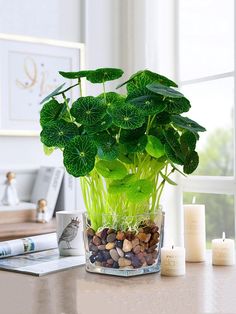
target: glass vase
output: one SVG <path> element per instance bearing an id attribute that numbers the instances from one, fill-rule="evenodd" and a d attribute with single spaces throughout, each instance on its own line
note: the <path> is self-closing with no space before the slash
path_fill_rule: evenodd
<path id="1" fill-rule="evenodd" d="M 102 220 L 102 229 L 95 232 L 91 225 L 91 221 L 87 213 L 84 213 L 84 237 L 86 260 L 86 269 L 88 272 L 126 277 L 160 272 L 160 251 L 163 243 L 164 233 L 164 213 L 160 210 L 150 214 L 143 214 L 131 216 L 121 216 L 114 214 L 104 214 L 98 219 Z"/>

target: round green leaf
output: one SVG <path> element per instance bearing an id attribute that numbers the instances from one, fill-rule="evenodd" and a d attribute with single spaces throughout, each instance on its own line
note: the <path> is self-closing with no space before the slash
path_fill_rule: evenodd
<path id="1" fill-rule="evenodd" d="M 101 68 L 91 72 L 87 77 L 87 80 L 91 82 L 92 83 L 102 83 L 108 81 L 114 80 L 120 78 L 123 74 L 124 73 L 123 70 L 115 68 Z"/>
<path id="2" fill-rule="evenodd" d="M 106 132 L 105 134 L 99 133 L 98 135 L 97 133 L 97 137 L 95 140 L 96 146 L 97 144 L 98 151 L 97 153 L 99 158 L 103 160 L 113 160 L 117 158 L 119 153 L 118 152 L 118 144 L 117 146 L 116 141 L 113 137 L 109 136 Z"/>
<path id="3" fill-rule="evenodd" d="M 105 116 L 95 124 L 90 126 L 88 126 L 85 128 L 87 132 L 87 133 L 92 134 L 101 132 L 108 129 L 112 124 L 112 119 L 110 115 L 106 114 L 105 115 Z"/>
<path id="4" fill-rule="evenodd" d="M 127 171 L 126 167 L 120 162 L 117 160 L 109 161 L 105 161 L 101 160 L 96 163 L 96 169 L 100 175 L 101 174 L 103 177 L 107 178 L 114 179 L 118 180 L 123 178 L 128 174 Z"/>
<path id="5" fill-rule="evenodd" d="M 166 103 L 166 107 L 165 111 L 172 114 L 178 114 L 189 111 L 189 110 L 191 107 L 189 100 L 184 97 L 180 98 L 165 98 L 164 102 Z"/>
<path id="6" fill-rule="evenodd" d="M 182 152 L 180 143 L 179 138 L 179 133 L 173 128 L 169 128 L 165 130 L 164 131 L 164 135 L 167 142 L 175 153 L 175 155 L 183 161 L 184 161 L 184 157 Z"/>
<path id="7" fill-rule="evenodd" d="M 195 134 L 189 131 L 187 131 L 183 133 L 180 138 L 181 148 L 184 153 L 187 153 L 190 149 L 190 151 L 194 151 L 196 147 L 197 138 L 196 138 Z"/>
<path id="8" fill-rule="evenodd" d="M 124 129 L 135 129 L 141 127 L 145 121 L 145 119 L 140 110 L 135 107 L 134 105 L 125 103 L 120 103 L 119 106 L 114 106 L 108 113 L 112 116 L 113 122 L 115 125 Z"/>
<path id="9" fill-rule="evenodd" d="M 181 128 L 186 129 L 192 132 L 203 132 L 207 130 L 196 122 L 186 117 L 185 117 L 178 115 L 173 115 L 171 119 L 172 119 L 174 125 Z"/>
<path id="10" fill-rule="evenodd" d="M 100 100 L 92 96 L 89 96 L 85 97 L 81 97 L 73 103 L 71 110 L 71 113 L 78 123 L 84 124 L 86 126 L 90 126 L 95 124 L 99 122 L 104 116 L 106 112 L 104 107 Z"/>
<path id="11" fill-rule="evenodd" d="M 128 101 L 133 104 L 146 116 L 151 115 L 157 114 L 165 110 L 166 106 L 167 105 L 163 102 L 162 97 L 155 96 L 151 95 L 146 95 L 131 99 Z"/>
<path id="12" fill-rule="evenodd" d="M 145 124 L 141 127 L 133 130 L 122 129 L 120 133 L 119 142 L 122 143 L 128 143 L 134 140 L 136 140 L 140 138 L 141 136 L 145 134 L 146 129 L 146 125 Z"/>
<path id="13" fill-rule="evenodd" d="M 126 176 L 121 180 L 115 180 L 110 184 L 108 188 L 108 192 L 112 194 L 128 192 L 126 191 L 129 189 L 130 185 L 135 179 L 135 175 L 134 174 L 130 174 Z"/>
<path id="14" fill-rule="evenodd" d="M 149 199 L 153 190 L 153 183 L 150 181 L 146 179 L 142 179 L 131 183 L 127 192 L 127 198 L 132 202 L 138 203 Z"/>
<path id="15" fill-rule="evenodd" d="M 199 161 L 199 157 L 196 151 L 191 151 L 186 157 L 184 164 L 183 170 L 185 174 L 190 174 L 198 167 Z"/>
<path id="16" fill-rule="evenodd" d="M 147 137 L 148 136 L 145 135 L 141 136 L 141 137 L 126 144 L 127 148 L 127 151 L 132 152 L 130 153 L 136 152 L 140 152 L 144 151 L 145 148 L 147 144 Z"/>
<path id="17" fill-rule="evenodd" d="M 169 124 L 171 121 L 171 116 L 168 112 L 164 111 L 162 112 L 160 112 L 156 117 L 155 121 L 156 125 L 162 125 Z"/>
<path id="18" fill-rule="evenodd" d="M 148 141 L 146 146 L 146 150 L 148 154 L 156 158 L 159 158 L 165 154 L 164 148 L 163 145 L 160 140 L 156 137 L 152 135 L 148 135 Z"/>
<path id="19" fill-rule="evenodd" d="M 69 118 L 69 114 L 65 103 L 62 104 L 58 103 L 58 101 L 54 99 L 53 99 L 46 103 L 45 103 L 40 112 L 40 123 L 42 127 L 43 127 L 49 123 L 50 122 L 56 120 L 63 119 L 63 118 L 67 119 Z"/>
<path id="20" fill-rule="evenodd" d="M 83 71 L 73 72 L 67 72 L 59 71 L 59 74 L 65 78 L 70 79 L 79 79 L 85 77 L 86 77 L 92 72 L 94 71 L 88 70 L 81 70 Z"/>
<path id="21" fill-rule="evenodd" d="M 178 91 L 171 88 L 155 82 L 152 83 L 147 85 L 147 89 L 155 93 L 156 94 L 161 95 L 165 97 L 177 98 L 181 98 L 185 96 L 184 95 Z"/>
<path id="22" fill-rule="evenodd" d="M 53 147 L 64 148 L 67 143 L 74 137 L 79 133 L 78 127 L 73 123 L 70 123 L 63 120 L 57 120 L 55 121 L 49 122 L 43 129 L 40 134 L 42 144 L 43 143 L 44 144 L 48 147 Z"/>
<path id="23" fill-rule="evenodd" d="M 90 171 L 94 168 L 95 158 L 97 151 L 96 147 L 92 141 L 87 136 L 83 135 L 84 136 L 77 136 L 72 139 L 66 146 L 63 152 L 64 162 L 67 172 L 75 177 L 78 177 L 88 175 Z"/>
<path id="24" fill-rule="evenodd" d="M 177 87 L 177 84 L 164 76 L 161 75 L 148 70 L 142 70 L 144 71 L 139 71 L 133 75 L 131 77 L 129 80 L 123 83 L 116 88 L 118 88 L 126 84 L 127 84 L 127 89 L 130 94 L 131 90 L 132 89 L 143 87 L 146 87 L 146 85 L 155 82 L 166 86 L 170 86 Z"/>
<path id="25" fill-rule="evenodd" d="M 165 153 L 168 159 L 174 163 L 177 164 L 182 165 L 184 164 L 182 159 L 181 159 L 177 156 L 175 152 L 168 143 L 165 143 L 164 145 Z"/>

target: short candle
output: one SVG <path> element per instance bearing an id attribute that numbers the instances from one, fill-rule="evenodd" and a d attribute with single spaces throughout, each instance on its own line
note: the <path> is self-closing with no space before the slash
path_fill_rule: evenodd
<path id="1" fill-rule="evenodd" d="M 212 242 L 212 263 L 213 265 L 226 266 L 234 265 L 235 263 L 235 245 L 234 240 L 225 238 L 225 232 L 223 232 L 222 237 L 221 239 L 213 239 Z"/>
<path id="2" fill-rule="evenodd" d="M 182 247 L 174 247 L 174 245 L 173 244 L 171 248 L 165 247 L 161 248 L 161 275 L 168 276 L 180 276 L 185 274 L 185 249 Z"/>

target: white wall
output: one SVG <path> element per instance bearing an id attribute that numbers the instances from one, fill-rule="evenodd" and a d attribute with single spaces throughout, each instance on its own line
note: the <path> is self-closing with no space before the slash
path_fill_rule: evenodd
<path id="1" fill-rule="evenodd" d="M 82 1 L 78 0 L 16 0 L 4 1 L 6 0 L 0 0 L 0 32 L 5 33 L 62 40 L 69 41 L 82 41 L 84 38 L 84 14 Z M 48 165 L 57 164 L 61 164 L 61 154 L 54 153 L 52 157 L 46 157 L 43 152 L 41 143 L 38 137 L 0 137 L 0 169 L 9 169 L 25 167 L 28 168 L 37 167 L 42 164 Z"/>

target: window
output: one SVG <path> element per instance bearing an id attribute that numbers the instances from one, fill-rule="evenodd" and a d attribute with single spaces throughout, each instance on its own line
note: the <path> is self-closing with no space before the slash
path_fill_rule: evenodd
<path id="1" fill-rule="evenodd" d="M 220 0 L 179 0 L 176 8 L 176 40 L 177 56 L 177 76 L 181 90 L 190 100 L 194 107 L 185 115 L 205 126 L 208 131 L 202 134 L 197 149 L 200 156 L 200 166 L 193 175 L 181 180 L 181 185 L 184 203 L 189 203 L 194 195 L 197 203 L 206 203 L 207 237 L 208 242 L 213 238 L 220 236 L 223 231 L 231 237 L 235 237 L 235 229 L 236 207 L 235 203 L 236 191 L 235 160 L 235 131 L 236 127 L 235 114 L 235 76 L 234 37 L 235 9 L 233 0 L 224 1 Z"/>

